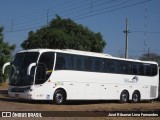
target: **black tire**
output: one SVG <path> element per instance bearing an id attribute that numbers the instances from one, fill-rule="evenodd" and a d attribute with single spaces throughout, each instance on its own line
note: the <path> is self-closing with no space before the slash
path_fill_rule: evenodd
<path id="1" fill-rule="evenodd" d="M 139 103 L 140 101 L 140 93 L 137 91 L 135 91 L 132 96 L 132 102 L 135 103 Z"/>
<path id="2" fill-rule="evenodd" d="M 66 95 L 64 91 L 62 90 L 56 90 L 54 96 L 54 98 L 53 99 L 55 104 L 60 105 L 64 104 L 66 101 Z"/>
<path id="3" fill-rule="evenodd" d="M 126 91 L 122 91 L 122 92 L 120 96 L 120 102 L 123 103 L 128 103 L 129 101 L 129 93 Z"/>

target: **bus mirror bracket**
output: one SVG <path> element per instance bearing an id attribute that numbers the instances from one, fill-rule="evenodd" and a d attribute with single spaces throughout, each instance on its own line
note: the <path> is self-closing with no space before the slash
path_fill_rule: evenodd
<path id="1" fill-rule="evenodd" d="M 8 62 L 4 64 L 2 68 L 2 74 L 4 74 L 5 70 L 6 67 L 12 64 L 9 62 Z"/>
<path id="2" fill-rule="evenodd" d="M 31 63 L 28 67 L 27 71 L 27 75 L 31 75 L 30 74 L 32 67 L 36 66 L 36 63 Z"/>

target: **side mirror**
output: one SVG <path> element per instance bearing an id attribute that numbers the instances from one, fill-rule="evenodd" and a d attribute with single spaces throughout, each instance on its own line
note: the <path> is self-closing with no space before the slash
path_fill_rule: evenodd
<path id="1" fill-rule="evenodd" d="M 31 63 L 28 67 L 27 71 L 27 75 L 31 75 L 30 74 L 32 67 L 36 66 L 36 63 Z"/>
<path id="2" fill-rule="evenodd" d="M 9 62 L 8 62 L 4 64 L 2 68 L 2 74 L 4 74 L 5 70 L 6 67 L 12 64 Z"/>

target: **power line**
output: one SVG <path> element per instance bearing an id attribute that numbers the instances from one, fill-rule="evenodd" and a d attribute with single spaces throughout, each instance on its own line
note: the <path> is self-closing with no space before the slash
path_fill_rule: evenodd
<path id="1" fill-rule="evenodd" d="M 73 17 L 79 17 L 79 16 L 82 16 L 87 14 L 91 14 L 91 12 L 90 12 L 90 7 L 88 6 L 87 8 L 83 8 L 83 9 L 78 10 L 71 13 L 68 13 L 68 14 L 63 14 L 63 16 L 73 15 L 73 14 L 77 14 L 78 12 L 81 12 L 87 10 L 88 10 L 87 13 L 84 13 Z M 105 1 L 105 2 L 96 5 L 92 5 L 92 14 L 93 12 L 97 12 L 98 10 L 93 10 L 93 6 L 94 8 L 103 5 L 109 4 L 112 3 L 118 0 L 111 0 L 111 1 L 107 1 L 107 2 Z M 93 3 L 92 3 L 93 4 Z M 88 4 L 89 5 L 89 4 Z M 108 9 L 108 8 L 107 9 Z"/>
<path id="2" fill-rule="evenodd" d="M 83 1 L 78 4 L 78 6 L 75 5 L 74 4 L 72 8 L 65 9 L 63 8 L 63 9 L 57 9 L 57 10 L 52 11 L 53 13 L 58 12 L 58 13 L 67 13 L 71 11 L 72 13 L 70 13 L 66 15 L 74 14 L 75 13 L 83 11 L 84 9 L 76 11 L 75 10 L 77 10 L 78 9 L 86 6 L 90 6 L 90 3 L 84 4 L 81 5 L 81 3 L 84 3 L 85 1 Z M 32 18 L 32 19 L 28 19 L 24 21 L 21 21 L 22 22 L 16 23 L 14 24 L 15 26 L 20 26 L 20 25 L 23 25 L 28 23 L 32 23 L 34 22 L 37 23 L 37 21 L 40 21 L 40 20 L 46 20 L 46 14 L 43 14 L 42 16 L 39 16 L 37 18 L 35 18 L 34 19 Z M 51 13 L 51 9 L 48 9 L 50 11 L 48 12 L 48 17 L 52 16 L 51 17 L 53 17 L 54 15 Z M 92 2 L 92 5 L 93 3 L 96 3 L 104 0 L 99 0 Z M 5 26 L 5 29 L 7 29 L 9 27 L 10 28 L 10 25 L 7 26 Z M 116 1 L 116 0 L 111 0 L 111 1 Z M 75 11 L 75 12 L 72 12 L 72 11 Z M 93 6 L 94 8 L 95 6 Z M 50 16 L 49 16 L 50 13 Z M 79 5 L 80 5 L 80 6 Z M 87 8 L 88 9 L 88 8 Z M 89 9 L 90 9 L 90 8 Z"/>
<path id="3" fill-rule="evenodd" d="M 39 20 L 46 19 L 46 10 L 42 10 L 44 11 L 34 12 L 32 12 L 37 14 L 35 15 L 36 14 L 32 15 L 28 16 L 30 17 L 27 16 L 26 18 L 26 14 L 24 17 L 24 15 L 18 18 L 19 19 L 14 19 L 14 21 L 21 21 L 17 23 L 15 22 L 14 24 L 15 26 L 27 23 L 36 22 Z M 58 11 L 63 9 L 63 11 L 65 7 L 68 8 L 70 6 L 75 6 L 77 3 L 78 1 L 79 3 L 80 4 L 85 2 L 87 1 L 82 1 L 80 2 L 77 0 L 72 1 L 74 0 L 69 0 L 71 1 L 66 1 L 66 3 L 64 4 L 59 5 L 61 6 L 55 6 L 57 7 L 46 9 L 49 10 L 48 15 L 48 17 L 50 17 L 49 14 L 51 14 L 51 12 L 52 12 Z M 6 25 L 8 26 L 5 26 L 5 28 L 9 27 L 10 29 L 10 25 Z M 24 19 L 27 18 L 29 19 Z M 9 21 L 8 24 L 10 23 Z M 57 8 L 59 9 L 56 9 Z M 53 8 L 53 11 L 52 10 Z"/>
<path id="4" fill-rule="evenodd" d="M 94 12 L 100 11 L 100 10 L 103 12 L 93 13 L 93 12 L 92 10 L 92 14 L 86 15 L 87 14 L 83 15 L 80 15 L 77 17 L 78 16 L 74 17 L 70 17 L 73 19 L 77 20 L 78 19 L 82 19 L 94 16 L 106 13 L 119 10 L 130 7 L 140 4 L 142 4 L 150 1 L 152 0 L 145 0 L 145 1 L 134 3 L 124 6 L 116 8 L 110 10 L 106 10 L 108 8 L 98 9 L 99 10 L 94 10 Z M 44 26 L 42 25 L 37 25 L 39 26 L 24 28 L 20 29 L 16 29 L 12 32 L 15 32 L 27 30 L 38 28 Z M 117 3 L 117 7 L 119 4 L 125 3 L 123 2 L 122 2 L 118 4 Z M 109 8 L 114 7 L 115 7 L 115 5 L 113 6 L 107 7 Z M 124 1 L 126 2 L 130 2 L 128 1 Z M 106 11 L 102 11 L 103 10 L 104 10 Z M 6 32 L 8 32 L 7 30 Z"/>
<path id="5" fill-rule="evenodd" d="M 148 31 L 138 30 L 140 31 L 136 30 L 138 31 L 132 31 L 130 32 L 140 33 L 144 33 L 144 32 L 152 34 L 160 34 L 160 32 L 156 31 Z"/>
<path id="6" fill-rule="evenodd" d="M 84 6 L 88 6 L 89 5 L 89 7 L 84 9 L 78 10 L 74 12 L 67 14 L 65 15 L 68 15 L 76 13 L 77 14 L 77 13 L 82 11 L 83 10 L 90 9 L 90 3 L 88 4 L 82 5 L 81 4 L 78 8 L 80 8 Z M 106 0 L 104 4 L 104 2 L 96 5 L 92 5 L 92 7 L 96 7 L 102 5 L 103 5 L 117 1 L 118 0 L 112 0 L 108 1 L 106 3 Z M 45 22 L 44 21 L 43 19 L 46 19 L 46 14 L 45 16 L 38 18 L 34 20 L 35 19 L 28 21 L 29 24 L 29 22 L 34 22 L 35 21 L 37 25 L 37 20 L 41 20 L 42 22 L 41 23 Z M 125 3 L 132 1 L 130 0 L 129 1 L 125 1 L 120 3 L 121 4 L 116 4 L 116 5 L 105 8 L 106 9 L 112 8 L 113 7 L 118 6 Z M 18 27 L 15 28 L 18 29 L 22 29 L 20 28 L 24 29 L 22 28 L 26 26 L 28 27 L 30 24 L 29 25 L 24 25 L 26 23 L 28 23 L 26 22 L 22 22 L 21 24 L 23 24 L 23 25 L 24 26 Z M 64 13 L 69 11 L 77 9 L 77 8 L 73 7 L 72 9 L 68 9 L 63 11 Z M 95 12 L 100 11 L 105 9 L 99 9 L 97 10 L 92 11 Z M 74 18 L 77 17 L 84 15 L 86 15 L 86 13 L 84 14 L 78 15 L 79 16 L 74 16 Z M 98 2 L 98 1 L 102 1 L 103 0 L 99 0 L 97 1 L 95 1 L 91 4 Z M 17 25 L 18 26 L 18 24 L 14 24 L 15 27 Z M 35 25 L 33 24 L 31 24 L 31 25 Z M 6 30 L 6 27 L 5 28 Z"/>
<path id="7" fill-rule="evenodd" d="M 32 11 L 32 15 L 31 13 L 24 13 L 26 14 L 24 15 L 19 16 L 19 18 L 11 18 L 14 19 L 16 21 L 21 21 L 24 20 L 22 21 L 27 22 L 29 19 L 29 22 L 31 17 L 32 19 L 36 17 L 37 19 L 40 18 L 44 17 L 45 16 L 46 18 L 46 10 L 42 9 L 44 10 L 36 11 Z M 67 0 L 69 1 L 65 0 L 66 3 L 63 2 L 63 4 L 57 5 L 53 8 L 53 7 L 51 8 L 46 9 L 48 10 L 49 9 L 51 11 L 53 9 L 53 11 L 56 11 L 56 9 L 61 9 L 68 8 L 70 6 L 75 6 L 76 3 L 77 5 L 77 1 L 79 3 L 86 2 L 85 0 L 83 1 L 81 0 L 81 2 L 78 1 L 80 0 Z M 11 22 L 9 21 L 6 23 L 8 24 Z M 26 15 L 28 14 L 29 16 Z"/>
<path id="8" fill-rule="evenodd" d="M 126 4 L 126 3 L 131 1 L 133 0 L 129 0 L 127 1 L 126 1 L 119 3 L 115 5 L 110 6 L 105 8 L 98 9 L 91 12 L 95 12 L 101 11 L 112 8 L 118 6 Z M 87 13 L 75 16 L 74 15 L 75 20 L 77 16 L 79 19 L 79 16 L 83 16 L 87 14 L 91 15 L 92 16 L 89 11 L 88 13 L 87 11 Z M 106 3 L 114 2 L 115 0 L 111 1 Z M 102 4 L 101 3 L 101 5 L 102 5 Z M 96 4 L 96 6 L 97 6 L 97 5 Z M 104 13 L 102 13 L 102 14 L 103 14 Z M 101 13 L 101 12 L 100 12 L 100 13 Z"/>
<path id="9" fill-rule="evenodd" d="M 18 31 L 22 29 L 33 28 L 35 28 L 32 26 L 37 26 L 35 27 L 40 26 L 48 25 L 46 23 L 46 20 L 43 20 L 43 21 L 31 24 L 27 25 L 25 25 L 18 27 L 14 27 L 14 31 L 13 29 L 12 32 L 17 31 L 18 29 Z M 10 30 L 9 29 L 5 29 L 5 31 L 9 31 L 10 33 Z M 29 27 L 30 26 L 32 27 Z"/>
<path id="10" fill-rule="evenodd" d="M 134 4 L 132 4 L 125 6 L 117 8 L 110 10 L 97 13 L 90 15 L 88 15 L 81 17 L 75 19 L 81 19 L 88 18 L 89 17 L 98 15 L 103 14 L 109 12 L 120 10 L 126 8 L 131 7 L 136 5 L 145 3 L 150 1 L 152 0 L 146 0 L 142 2 L 138 2 Z"/>
<path id="11" fill-rule="evenodd" d="M 16 26 L 15 28 L 17 32 L 17 28 L 19 32 L 19 29 L 24 29 L 24 27 L 28 27 L 29 25 L 32 26 L 30 25 L 35 25 L 35 24 L 33 24 L 25 25 L 26 22 L 27 24 L 26 20 L 25 22 L 21 22 L 21 24 L 23 24 L 23 26 L 19 27 L 17 27 L 19 24 L 14 24 L 14 26 Z M 103 3 L 92 6 L 94 7 L 102 5 L 116 1 L 118 0 L 111 0 L 106 2 L 106 0 L 104 4 L 103 0 L 98 0 L 96 1 L 95 1 L 91 4 L 96 3 L 100 1 L 102 1 Z M 41 20 L 40 24 L 41 23 L 43 23 L 44 25 L 46 18 L 46 16 L 38 18 L 37 19 L 39 20 Z M 72 9 L 68 9 L 65 11 L 62 12 L 66 12 L 76 9 L 74 6 Z M 88 6 L 89 5 L 90 8 L 90 4 L 85 4 L 86 5 L 81 5 L 77 8 L 80 8 L 84 6 Z M 35 19 L 28 21 L 28 23 L 33 22 L 35 21 L 36 19 Z M 81 10 L 83 9 L 76 11 L 75 12 L 76 13 L 83 11 Z M 5 26 L 5 31 L 10 31 L 6 29 L 6 28 Z M 67 15 L 72 14 L 73 14 L 73 12 L 71 13 L 70 13 Z M 39 23 L 36 21 L 36 24 Z M 39 24 L 38 26 L 40 26 Z M 33 26 L 32 28 L 34 28 Z"/>
<path id="12" fill-rule="evenodd" d="M 145 30 L 144 35 L 144 51 L 146 51 L 147 43 L 147 32 L 146 34 L 147 30 L 147 13 L 148 9 L 147 8 L 147 4 L 145 4 L 145 14 L 144 27 L 144 32 Z"/>

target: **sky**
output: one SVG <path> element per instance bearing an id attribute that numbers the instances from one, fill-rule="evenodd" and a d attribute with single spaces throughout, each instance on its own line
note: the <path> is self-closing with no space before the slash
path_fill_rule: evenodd
<path id="1" fill-rule="evenodd" d="M 91 30 L 95 32 L 100 32 L 107 44 L 104 49 L 104 53 L 109 54 L 113 56 L 123 56 L 125 52 L 125 35 L 124 31 L 126 26 L 126 19 L 128 19 L 128 28 L 129 32 L 128 37 L 128 53 L 130 58 L 137 58 L 143 54 L 147 52 L 160 54 L 160 13 L 159 15 L 160 7 L 160 0 L 0 0 L 0 26 L 4 26 L 4 41 L 9 43 L 11 45 L 16 43 L 16 48 L 15 52 L 22 50 L 20 46 L 23 41 L 27 39 L 29 30 L 35 31 L 41 27 L 48 24 L 50 20 L 54 19 L 56 14 L 57 14 L 63 18 L 69 18 L 73 20 L 77 23 L 87 27 Z"/>

